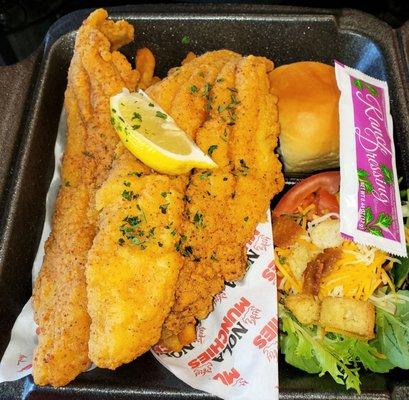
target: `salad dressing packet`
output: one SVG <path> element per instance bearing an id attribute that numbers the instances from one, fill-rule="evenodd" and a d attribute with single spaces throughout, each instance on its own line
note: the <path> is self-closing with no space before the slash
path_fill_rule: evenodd
<path id="1" fill-rule="evenodd" d="M 407 257 L 405 238 L 396 167 L 395 150 L 393 139 L 393 125 L 391 116 L 387 82 L 376 79 L 336 61 L 335 68 L 338 87 L 341 93 L 339 105 L 340 127 L 340 169 L 341 175 L 340 198 L 340 229 L 343 236 L 361 244 L 376 247 L 386 252 L 401 256 Z"/>

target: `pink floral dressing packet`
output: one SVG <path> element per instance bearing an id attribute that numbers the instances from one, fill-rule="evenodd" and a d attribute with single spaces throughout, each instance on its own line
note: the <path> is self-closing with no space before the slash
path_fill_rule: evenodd
<path id="1" fill-rule="evenodd" d="M 335 61 L 335 68 L 338 87 L 341 93 L 339 106 L 340 126 L 340 167 L 341 175 L 340 198 L 340 229 L 343 236 L 363 245 L 373 246 L 390 253 L 401 256 L 407 256 L 401 204 L 399 193 L 393 137 L 393 125 L 390 110 L 389 95 L 387 82 L 376 79 Z"/>

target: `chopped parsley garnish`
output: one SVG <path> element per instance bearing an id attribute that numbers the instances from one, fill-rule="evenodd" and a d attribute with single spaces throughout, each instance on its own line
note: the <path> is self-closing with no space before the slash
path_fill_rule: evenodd
<path id="1" fill-rule="evenodd" d="M 143 244 L 147 241 L 145 240 L 141 240 L 140 237 L 143 237 L 145 234 L 143 230 L 138 229 L 138 228 L 142 221 L 139 216 L 126 216 L 123 220 L 124 223 L 119 227 L 119 230 L 122 234 L 123 238 L 118 238 L 118 243 L 121 247 L 125 243 L 125 239 L 129 240 L 133 245 L 139 245 L 141 249 L 145 249 L 147 247 Z"/>
<path id="2" fill-rule="evenodd" d="M 202 180 L 203 180 L 212 175 L 212 172 L 210 171 L 206 171 L 202 172 L 199 176 L 199 179 Z"/>
<path id="3" fill-rule="evenodd" d="M 153 237 L 155 233 L 155 229 L 157 228 L 153 227 L 149 230 L 147 237 L 148 238 L 149 238 Z"/>
<path id="4" fill-rule="evenodd" d="M 227 142 L 227 138 L 228 132 L 227 134 L 227 129 L 225 128 L 223 133 L 224 134 L 220 136 L 220 139 L 224 141 L 225 142 Z"/>
<path id="5" fill-rule="evenodd" d="M 163 243 L 159 242 L 157 242 L 157 243 L 159 247 L 163 247 Z"/>
<path id="6" fill-rule="evenodd" d="M 174 230 L 172 230 L 170 234 L 173 236 L 175 236 L 177 232 L 175 228 Z"/>
<path id="7" fill-rule="evenodd" d="M 64 186 L 66 187 L 70 187 L 71 185 L 69 181 L 65 181 Z"/>
<path id="8" fill-rule="evenodd" d="M 206 74 L 202 71 L 198 74 L 200 77 L 204 77 L 205 75 Z"/>
<path id="9" fill-rule="evenodd" d="M 207 151 L 209 155 L 212 155 L 213 153 L 218 147 L 217 145 L 211 145 L 210 147 L 209 145 L 208 151 Z"/>
<path id="10" fill-rule="evenodd" d="M 168 224 L 163 227 L 166 229 L 170 229 L 173 224 L 173 221 Z"/>
<path id="11" fill-rule="evenodd" d="M 142 221 L 141 220 L 138 216 L 126 216 L 123 221 L 127 222 L 130 226 L 135 227 L 139 225 Z"/>
<path id="12" fill-rule="evenodd" d="M 183 36 L 181 41 L 183 45 L 184 44 L 188 44 L 190 43 L 190 39 L 189 37 L 185 35 L 186 36 Z"/>
<path id="13" fill-rule="evenodd" d="M 145 242 L 143 241 L 141 241 L 138 237 L 134 236 L 135 237 L 130 238 L 131 242 L 136 245 L 140 245 Z"/>
<path id="14" fill-rule="evenodd" d="M 162 111 L 156 111 L 156 117 L 164 119 L 168 118 L 167 117 L 167 115 L 166 114 L 161 112 Z"/>
<path id="15" fill-rule="evenodd" d="M 149 107 L 154 107 L 154 104 L 153 103 L 149 103 Z"/>
<path id="16" fill-rule="evenodd" d="M 220 83 L 224 81 L 224 78 L 219 78 L 215 81 L 218 83 Z"/>
<path id="17" fill-rule="evenodd" d="M 249 217 L 247 215 L 245 218 L 244 216 L 244 221 L 247 222 L 248 222 Z"/>
<path id="18" fill-rule="evenodd" d="M 171 194 L 171 192 L 162 192 L 161 195 L 162 197 L 166 198 L 168 194 Z"/>
<path id="19" fill-rule="evenodd" d="M 136 130 L 139 129 L 141 125 L 132 125 L 132 127 L 131 125 L 132 129 Z"/>
<path id="20" fill-rule="evenodd" d="M 182 252 L 182 255 L 185 257 L 187 257 L 193 254 L 193 250 L 192 246 L 185 246 Z"/>
<path id="21" fill-rule="evenodd" d="M 187 240 L 187 238 L 184 234 L 180 235 L 180 239 L 175 243 L 175 247 L 176 251 L 180 251 L 183 243 Z"/>
<path id="22" fill-rule="evenodd" d="M 228 177 L 223 177 L 223 181 L 227 181 L 228 179 Z"/>
<path id="23" fill-rule="evenodd" d="M 278 257 L 280 264 L 285 264 L 286 262 L 286 258 L 284 256 L 280 256 Z"/>
<path id="24" fill-rule="evenodd" d="M 211 257 L 209 258 L 213 261 L 218 261 L 217 257 L 215 252 L 213 250 Z"/>
<path id="25" fill-rule="evenodd" d="M 198 90 L 197 86 L 193 85 L 190 87 L 190 92 L 193 93 L 197 93 L 198 91 Z"/>
<path id="26" fill-rule="evenodd" d="M 249 168 L 246 163 L 244 159 L 241 159 L 239 160 L 241 168 L 240 171 L 242 174 L 242 175 L 246 176 L 248 174 Z"/>
<path id="27" fill-rule="evenodd" d="M 95 158 L 93 154 L 91 152 L 87 151 L 84 151 L 81 153 L 87 157 L 91 158 Z"/>
<path id="28" fill-rule="evenodd" d="M 167 209 L 170 203 L 165 203 L 167 204 L 163 204 L 159 206 L 159 208 L 163 214 L 166 214 L 167 213 Z"/>
<path id="29" fill-rule="evenodd" d="M 134 111 L 131 119 L 133 119 L 131 120 L 137 119 L 141 121 L 142 121 L 142 117 L 139 113 L 135 112 Z"/>
<path id="30" fill-rule="evenodd" d="M 140 172 L 135 172 L 137 171 L 128 173 L 128 176 L 133 176 L 140 177 L 144 174 Z"/>
<path id="31" fill-rule="evenodd" d="M 182 199 L 184 202 L 190 203 L 191 201 L 191 197 L 187 195 L 184 195 Z"/>
<path id="32" fill-rule="evenodd" d="M 204 86 L 204 91 L 203 95 L 206 96 L 208 96 L 212 88 L 212 85 L 210 83 L 206 83 Z"/>
<path id="33" fill-rule="evenodd" d="M 113 108 L 112 107 L 111 111 L 116 114 L 117 111 Z"/>
<path id="34" fill-rule="evenodd" d="M 235 106 L 239 104 L 241 102 L 237 99 L 236 95 L 232 94 L 231 97 L 231 106 Z"/>
<path id="35" fill-rule="evenodd" d="M 122 193 L 122 196 L 125 200 L 130 201 L 133 199 L 137 198 L 137 197 L 134 193 L 133 191 L 124 190 Z"/>
<path id="36" fill-rule="evenodd" d="M 228 105 L 226 105 L 222 104 L 218 106 L 217 109 L 218 112 L 221 113 L 225 110 L 227 109 Z"/>
<path id="37" fill-rule="evenodd" d="M 196 226 L 201 228 L 205 227 L 203 220 L 203 214 L 201 212 L 197 211 L 194 216 L 193 219 L 193 221 Z"/>
<path id="38" fill-rule="evenodd" d="M 248 173 L 250 168 L 247 165 L 244 159 L 240 159 L 239 161 L 240 163 L 240 167 L 236 169 L 233 173 L 235 176 L 239 175 L 239 174 L 243 176 L 247 176 Z"/>
<path id="39" fill-rule="evenodd" d="M 127 187 L 131 186 L 131 182 L 127 181 L 124 181 L 123 184 Z"/>

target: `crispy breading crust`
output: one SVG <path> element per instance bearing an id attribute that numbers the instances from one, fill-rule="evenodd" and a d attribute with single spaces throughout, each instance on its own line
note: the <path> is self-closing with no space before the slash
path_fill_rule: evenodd
<path id="1" fill-rule="evenodd" d="M 54 386 L 65 385 L 89 367 L 88 350 L 89 328 L 90 321 L 87 311 L 84 265 L 95 234 L 96 225 L 95 214 L 90 206 L 93 202 L 96 188 L 105 180 L 118 138 L 110 124 L 109 113 L 109 97 L 117 93 L 125 86 L 133 91 L 139 77 L 122 55 L 113 50 L 133 39 L 133 27 L 124 21 L 114 22 L 108 21 L 106 11 L 101 9 L 92 13 L 84 22 L 77 35 L 75 49 L 68 75 L 68 85 L 65 97 L 68 130 L 67 143 L 62 166 L 63 184 L 59 192 L 52 224 L 52 232 L 45 246 L 45 258 L 33 292 L 33 303 L 36 321 L 39 326 L 39 343 L 34 353 L 33 370 L 34 381 L 40 385 L 50 384 Z"/>
<path id="2" fill-rule="evenodd" d="M 274 152 L 277 143 L 278 127 L 277 98 L 270 94 L 269 74 L 273 68 L 273 64 L 265 58 L 252 56 L 244 57 L 232 52 L 220 51 L 207 53 L 191 60 L 178 69 L 172 69 L 168 77 L 147 91 L 196 142 L 204 152 L 215 149 L 212 155 L 220 168 L 203 175 L 203 171 L 193 171 L 187 183 L 186 192 L 185 221 L 183 231 L 186 241 L 181 248 L 185 258 L 178 280 L 174 306 L 163 326 L 161 345 L 172 350 L 178 350 L 195 339 L 192 330 L 197 320 L 205 318 L 212 309 L 212 297 L 222 289 L 226 280 L 242 279 L 246 268 L 245 245 L 253 234 L 257 223 L 264 219 L 271 198 L 282 189 L 284 183 L 280 164 Z M 193 93 L 190 89 L 193 85 L 198 90 Z"/>
<path id="3" fill-rule="evenodd" d="M 121 145 L 118 158 L 114 163 L 110 176 L 97 193 L 96 204 L 100 211 L 98 229 L 93 245 L 88 254 L 86 269 L 88 301 L 88 310 L 92 321 L 90 334 L 89 349 L 90 358 L 99 367 L 114 369 L 120 365 L 133 360 L 158 342 L 162 325 L 173 303 L 175 288 L 182 257 L 174 248 L 175 236 L 181 227 L 183 206 L 183 194 L 180 190 L 179 179 L 152 173 Z M 128 196 L 122 196 L 125 189 Z"/>

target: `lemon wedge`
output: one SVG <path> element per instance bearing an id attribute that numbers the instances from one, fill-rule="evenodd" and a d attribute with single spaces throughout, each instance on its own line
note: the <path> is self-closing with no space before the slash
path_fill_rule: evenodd
<path id="1" fill-rule="evenodd" d="M 142 90 L 138 90 L 138 92 L 130 93 L 126 88 L 122 92 L 110 98 L 111 116 L 111 121 L 125 147 L 141 161 L 151 168 L 159 172 L 172 175 L 185 173 L 194 168 L 202 168 L 209 169 L 216 168 L 217 164 L 198 147 L 183 130 L 179 128 L 171 117 Z"/>

